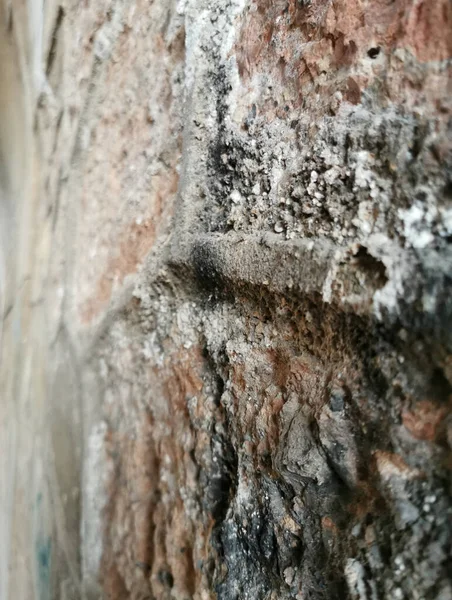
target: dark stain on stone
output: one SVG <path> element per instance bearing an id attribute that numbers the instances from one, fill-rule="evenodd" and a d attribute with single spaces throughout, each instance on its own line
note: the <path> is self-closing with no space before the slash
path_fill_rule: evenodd
<path id="1" fill-rule="evenodd" d="M 167 588 L 171 589 L 173 587 L 174 583 L 174 579 L 172 574 L 170 570 L 165 569 L 161 569 L 158 573 L 158 579 L 161 584 Z"/>
<path id="2" fill-rule="evenodd" d="M 220 269 L 218 267 L 218 261 L 217 257 L 213 251 L 211 245 L 205 244 L 201 241 L 195 245 L 192 251 L 191 260 L 197 281 L 201 288 L 207 291 L 211 291 L 214 289 L 219 287 L 223 280 Z"/>

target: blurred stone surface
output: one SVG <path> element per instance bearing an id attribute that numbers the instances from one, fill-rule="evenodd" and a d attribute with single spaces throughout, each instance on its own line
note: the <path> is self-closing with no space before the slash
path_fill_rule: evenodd
<path id="1" fill-rule="evenodd" d="M 69 1 L 42 6 L 42 79 L 32 112 L 37 174 L 35 237 L 30 252 L 42 257 L 28 266 L 36 284 L 30 294 L 32 366 L 43 347 L 39 369 L 47 383 L 38 408 L 48 416 L 36 438 L 46 440 L 39 452 L 49 485 L 46 513 L 49 533 L 31 541 L 30 567 L 42 585 L 30 584 L 23 598 L 201 600 L 452 599 L 450 546 L 452 537 L 451 467 L 452 337 L 451 333 L 452 229 L 452 10 L 449 0 L 368 0 L 364 2 L 316 0 L 105 0 L 93 3 Z M 10 580 L 19 577 L 22 562 L 16 562 Z M 15 34 L 15 18 L 6 32 Z"/>

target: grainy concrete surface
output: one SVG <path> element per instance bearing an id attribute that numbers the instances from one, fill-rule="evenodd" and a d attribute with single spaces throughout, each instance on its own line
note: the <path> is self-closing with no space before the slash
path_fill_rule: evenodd
<path id="1" fill-rule="evenodd" d="M 105 0 L 94 2 L 3 3 L 1 51 L 2 71 L 1 153 L 3 248 L 13 248 L 5 259 L 0 419 L 3 475 L 1 536 L 7 541 L 0 555 L 1 599 L 218 600 L 451 600 L 451 389 L 452 157 L 451 118 L 452 7 L 449 0 L 213 0 Z"/>

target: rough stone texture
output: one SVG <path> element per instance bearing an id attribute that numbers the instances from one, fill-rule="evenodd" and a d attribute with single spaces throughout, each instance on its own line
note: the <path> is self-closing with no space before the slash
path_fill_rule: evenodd
<path id="1" fill-rule="evenodd" d="M 19 452 L 28 453 L 14 497 L 30 496 L 22 509 L 15 508 L 13 523 L 22 535 L 12 536 L 10 587 L 4 598 L 144 600 L 312 600 L 452 600 L 451 559 L 452 338 L 451 334 L 452 220 L 452 8 L 449 0 L 214 0 L 104 0 L 97 3 L 69 1 L 38 7 L 29 54 L 39 58 L 21 66 L 30 79 L 29 128 L 36 146 L 33 194 L 22 193 L 24 207 L 37 206 L 28 268 L 17 269 L 16 290 L 31 276 L 35 284 L 24 295 L 28 318 L 17 309 L 5 310 L 5 348 L 12 347 L 14 326 L 34 334 L 13 365 L 18 373 L 36 373 L 42 392 L 20 391 Z M 13 3 L 12 18 L 1 22 L 5 35 L 15 39 L 23 5 Z M 1 423 L 3 432 L 13 420 L 10 400 Z M 5 398 L 17 395 L 3 373 Z"/>

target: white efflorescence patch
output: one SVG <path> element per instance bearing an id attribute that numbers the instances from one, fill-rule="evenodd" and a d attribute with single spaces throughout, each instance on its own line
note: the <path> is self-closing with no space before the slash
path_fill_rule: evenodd
<path id="1" fill-rule="evenodd" d="M 384 265 L 386 270 L 387 280 L 386 284 L 380 289 L 375 292 L 373 299 L 374 312 L 377 317 L 381 318 L 383 310 L 387 310 L 391 313 L 395 313 L 398 309 L 399 301 L 403 296 L 405 287 L 405 283 L 410 274 L 410 266 L 401 248 L 384 234 L 374 234 L 368 238 L 368 247 L 371 254 L 379 259 Z"/>
<path id="2" fill-rule="evenodd" d="M 426 247 L 433 242 L 434 236 L 431 231 L 432 224 L 437 214 L 436 207 L 429 205 L 424 205 L 419 202 L 412 205 L 409 209 L 403 210 L 399 210 L 398 214 L 403 224 L 403 229 L 407 244 L 416 249 L 421 249 Z"/>
<path id="3" fill-rule="evenodd" d="M 363 566 L 357 559 L 348 559 L 345 566 L 344 573 L 350 593 L 352 598 L 362 600 L 367 600 L 368 598 L 365 581 L 365 571 Z"/>

